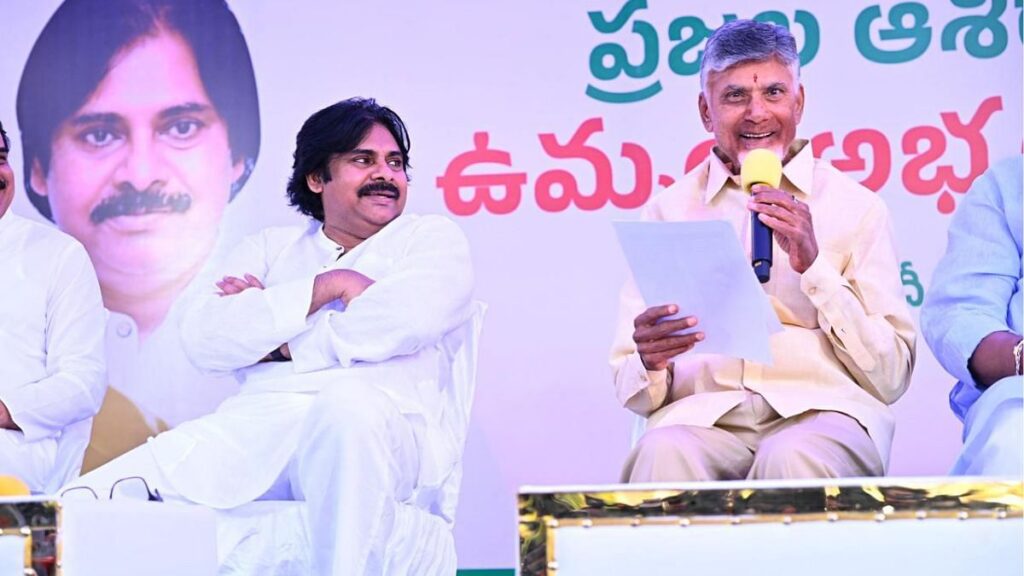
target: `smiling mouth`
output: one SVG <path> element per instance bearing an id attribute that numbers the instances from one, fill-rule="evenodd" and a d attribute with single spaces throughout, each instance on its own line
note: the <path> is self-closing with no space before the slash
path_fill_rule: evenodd
<path id="1" fill-rule="evenodd" d="M 743 133 L 739 136 L 743 139 L 748 140 L 761 140 L 769 138 L 776 133 L 773 131 L 767 131 L 769 132 L 749 133 Z"/>

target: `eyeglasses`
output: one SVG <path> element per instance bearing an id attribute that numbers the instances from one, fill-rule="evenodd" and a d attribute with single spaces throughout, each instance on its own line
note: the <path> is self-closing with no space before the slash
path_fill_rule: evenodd
<path id="1" fill-rule="evenodd" d="M 132 476 L 119 479 L 111 486 L 109 497 L 110 501 L 114 499 L 159 502 L 163 502 L 163 498 L 157 489 L 150 489 L 143 477 L 139 476 Z M 59 495 L 63 499 L 73 500 L 80 499 L 100 499 L 95 490 L 87 486 L 77 486 L 65 490 Z"/>

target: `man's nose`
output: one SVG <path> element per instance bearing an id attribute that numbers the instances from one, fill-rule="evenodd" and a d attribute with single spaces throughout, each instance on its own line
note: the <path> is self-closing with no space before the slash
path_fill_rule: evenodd
<path id="1" fill-rule="evenodd" d="M 750 100 L 746 112 L 746 119 L 754 122 L 758 122 L 767 119 L 769 116 L 768 107 L 763 97 L 759 95 L 754 95 Z"/>
<path id="2" fill-rule="evenodd" d="M 140 137 L 133 137 L 127 148 L 126 153 L 115 174 L 116 183 L 129 183 L 138 190 L 143 190 L 157 183 L 165 183 L 164 159 L 160 150 L 152 138 L 144 136 Z"/>
<path id="3" fill-rule="evenodd" d="M 392 168 L 385 162 L 379 162 L 375 164 L 370 177 L 375 180 L 381 180 L 390 181 L 394 179 L 394 174 Z"/>

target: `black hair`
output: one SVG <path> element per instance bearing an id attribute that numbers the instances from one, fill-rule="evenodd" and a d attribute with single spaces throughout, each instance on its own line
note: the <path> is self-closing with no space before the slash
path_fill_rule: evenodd
<path id="1" fill-rule="evenodd" d="M 352 151 L 360 144 L 375 124 L 381 125 L 388 130 L 399 146 L 405 171 L 410 167 L 409 160 L 410 141 L 406 127 L 400 117 L 393 110 L 378 104 L 373 98 L 350 98 L 327 107 L 315 113 L 306 120 L 297 135 L 292 174 L 287 186 L 289 201 L 299 212 L 323 222 L 324 212 L 321 194 L 314 193 L 307 185 L 307 175 L 316 174 L 324 182 L 330 182 L 329 162 L 334 156 Z"/>
<path id="2" fill-rule="evenodd" d="M 0 141 L 2 141 L 4 148 L 10 151 L 10 141 L 8 136 L 5 130 L 4 130 L 2 121 L 0 121 Z"/>
<path id="3" fill-rule="evenodd" d="M 38 161 L 44 173 L 49 171 L 52 141 L 60 125 L 82 106 L 109 71 L 112 58 L 139 38 L 163 28 L 180 34 L 193 51 L 201 80 L 215 108 L 226 124 L 233 161 L 244 163 L 244 171 L 232 186 L 232 199 L 248 179 L 258 157 L 260 145 L 260 119 L 255 76 L 248 48 L 236 18 L 223 0 L 65 0 L 46 24 L 33 46 L 23 72 L 17 93 L 17 115 L 24 151 L 24 179 L 29 199 L 42 215 L 53 220 L 48 198 L 39 194 L 31 187 L 31 170 Z"/>

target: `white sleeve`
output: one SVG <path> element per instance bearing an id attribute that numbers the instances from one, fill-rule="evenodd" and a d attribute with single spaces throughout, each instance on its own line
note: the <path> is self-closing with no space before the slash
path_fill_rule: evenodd
<path id="1" fill-rule="evenodd" d="M 186 354 L 199 370 L 206 372 L 228 372 L 255 364 L 270 352 L 307 329 L 307 315 L 312 297 L 312 288 L 316 274 L 312 273 L 305 277 L 260 289 L 252 288 L 231 296 L 220 296 L 216 287 L 211 284 L 208 291 L 189 301 L 181 322 L 182 338 Z M 227 274 L 239 277 L 249 273 L 265 283 L 270 264 L 283 247 L 273 245 L 267 234 L 244 239 L 229 257 L 223 269 Z"/>
<path id="2" fill-rule="evenodd" d="M 437 341 L 446 333 L 468 318 L 473 281 L 471 261 L 468 243 L 462 231 L 451 221 L 440 217 L 422 217 L 406 251 L 390 273 L 380 278 L 373 278 L 374 283 L 350 303 L 344 311 L 330 310 L 318 315 L 311 329 L 288 340 L 295 372 L 310 372 L 337 365 L 349 366 L 356 362 L 379 362 L 398 356 L 410 354 Z"/>
<path id="3" fill-rule="evenodd" d="M 96 275 L 85 249 L 76 241 L 54 256 L 57 263 L 47 294 L 46 349 L 46 378 L 4 393 L 4 399 L 13 420 L 21 429 L 27 442 L 54 436 L 67 426 L 94 416 L 99 410 L 106 388 L 106 377 L 104 340 L 107 313 L 104 308 Z"/>

